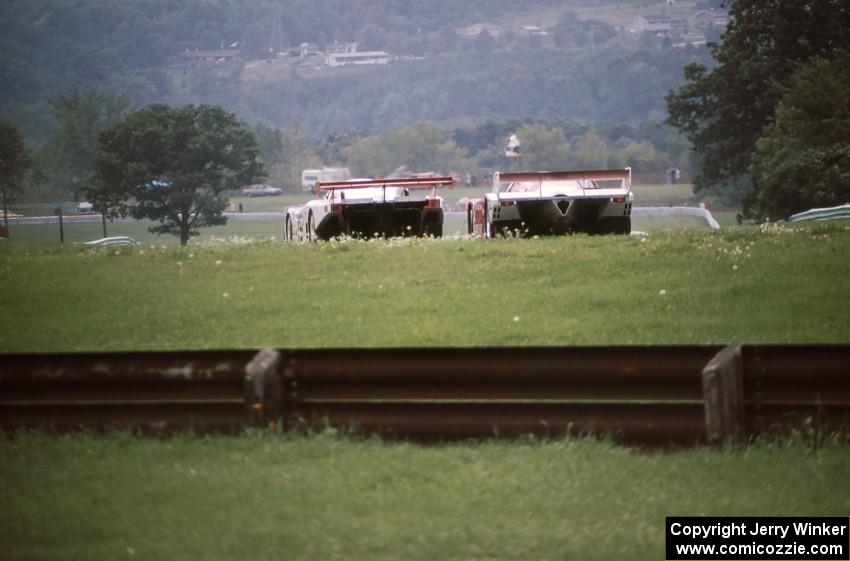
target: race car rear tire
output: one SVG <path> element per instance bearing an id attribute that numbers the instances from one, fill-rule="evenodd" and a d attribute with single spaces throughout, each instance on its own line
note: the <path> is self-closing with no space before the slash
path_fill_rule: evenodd
<path id="1" fill-rule="evenodd" d="M 284 241 L 292 241 L 291 220 L 289 215 L 287 214 L 285 219 L 284 236 Z"/>
<path id="2" fill-rule="evenodd" d="M 601 219 L 598 224 L 597 231 L 600 234 L 629 235 L 631 232 L 631 218 L 627 216 L 625 217 L 613 217 Z"/>
<path id="3" fill-rule="evenodd" d="M 496 237 L 497 232 L 491 219 L 488 219 L 489 209 L 489 204 L 485 199 L 484 212 L 484 238 L 492 239 Z"/>

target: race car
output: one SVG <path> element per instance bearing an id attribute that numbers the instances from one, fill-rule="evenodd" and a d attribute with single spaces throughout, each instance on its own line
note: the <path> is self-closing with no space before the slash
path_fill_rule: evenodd
<path id="1" fill-rule="evenodd" d="M 286 210 L 284 236 L 288 241 L 303 241 L 326 240 L 342 236 L 359 237 L 427 236 L 441 237 L 443 232 L 444 200 L 435 193 L 438 187 L 452 185 L 452 177 L 363 180 L 317 183 L 316 191 L 323 196 L 298 207 L 291 207 Z M 416 193 L 429 188 L 432 193 L 421 195 Z"/>
<path id="2" fill-rule="evenodd" d="M 631 168 L 605 170 L 521 172 L 517 173 L 495 172 L 493 178 L 493 190 L 483 198 L 470 200 L 467 207 L 468 233 L 491 238 L 501 234 L 528 236 L 578 233 L 601 234 L 629 234 L 631 230 L 631 210 L 633 198 L 631 191 Z"/>

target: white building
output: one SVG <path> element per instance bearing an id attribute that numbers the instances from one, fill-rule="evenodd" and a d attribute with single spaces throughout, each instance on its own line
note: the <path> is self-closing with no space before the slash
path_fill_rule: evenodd
<path id="1" fill-rule="evenodd" d="M 669 34 L 672 29 L 672 20 L 669 16 L 652 15 L 648 16 L 639 16 L 634 19 L 629 29 L 633 33 L 644 33 Z"/>
<path id="2" fill-rule="evenodd" d="M 341 66 L 357 65 L 380 64 L 387 64 L 390 60 L 389 54 L 383 51 L 362 51 L 364 52 L 342 53 L 332 53 L 327 56 L 327 65 L 332 67 Z"/>

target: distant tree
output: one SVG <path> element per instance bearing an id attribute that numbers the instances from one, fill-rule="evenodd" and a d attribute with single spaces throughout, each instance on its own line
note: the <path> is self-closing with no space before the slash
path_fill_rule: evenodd
<path id="1" fill-rule="evenodd" d="M 265 165 L 270 166 L 280 161 L 282 157 L 283 147 L 283 136 L 280 129 L 258 122 L 254 129 L 254 133 L 258 141 L 258 146 Z"/>
<path id="2" fill-rule="evenodd" d="M 591 129 L 574 145 L 574 155 L 576 167 L 587 169 L 604 169 L 607 165 L 609 151 L 605 141 L 598 133 L 595 129 Z"/>
<path id="3" fill-rule="evenodd" d="M 496 47 L 496 42 L 493 36 L 486 30 L 482 30 L 473 40 L 474 50 L 481 52 L 488 52 L 492 50 Z"/>
<path id="4" fill-rule="evenodd" d="M 58 184 L 62 190 L 76 200 L 81 196 L 84 188 L 88 186 L 94 176 L 100 149 L 99 136 L 101 132 L 117 124 L 126 115 L 130 102 L 127 97 L 97 88 L 90 89 L 78 89 L 67 95 L 61 94 L 49 100 L 50 112 L 58 124 L 56 132 L 48 144 L 49 170 L 48 174 L 52 182 Z"/>
<path id="5" fill-rule="evenodd" d="M 292 190 L 300 189 L 301 174 L 304 169 L 322 167 L 322 162 L 315 153 L 310 142 L 303 132 L 300 124 L 296 121 L 282 132 L 280 159 L 271 167 L 270 177 L 277 183 Z"/>
<path id="6" fill-rule="evenodd" d="M 755 217 L 776 220 L 806 209 L 822 206 L 831 206 L 850 202 L 850 103 L 846 94 L 850 89 L 850 50 L 839 50 L 829 59 L 818 57 L 798 66 L 777 107 L 775 120 L 767 127 L 763 136 L 757 141 L 750 167 L 753 184 L 753 192 L 749 205 Z"/>
<path id="7" fill-rule="evenodd" d="M 556 170 L 566 168 L 568 160 L 569 145 L 561 128 L 542 125 L 524 125 L 516 133 L 521 143 L 521 166 L 528 170 Z"/>
<path id="8" fill-rule="evenodd" d="M 0 197 L 2 197 L 2 207 L 4 218 L 4 225 L 8 231 L 8 203 L 13 201 L 15 196 L 20 193 L 23 187 L 23 179 L 30 165 L 24 142 L 16 127 L 0 118 Z"/>
<path id="9" fill-rule="evenodd" d="M 101 154 L 98 160 L 98 185 L 91 190 L 93 197 L 115 204 L 120 212 L 141 219 L 156 220 L 159 224 L 150 228 L 153 233 L 179 235 L 181 245 L 185 245 L 198 228 L 227 223 L 223 213 L 227 205 L 227 191 L 254 182 L 262 177 L 263 169 L 255 136 L 235 116 L 218 107 L 189 105 L 177 110 L 158 103 L 131 113 L 121 123 L 101 134 Z"/>
<path id="10" fill-rule="evenodd" d="M 686 134 L 701 158 L 701 170 L 695 181 L 696 190 L 702 190 L 715 185 L 734 184 L 747 175 L 756 143 L 773 119 L 775 110 L 783 94 L 782 89 L 795 69 L 795 65 L 817 55 L 827 56 L 836 48 L 850 44 L 850 4 L 843 0 L 812 0 L 805 2 L 789 2 L 782 0 L 737 0 L 731 4 L 729 25 L 720 44 L 711 45 L 711 52 L 718 65 L 711 70 L 700 64 L 690 64 L 685 67 L 685 84 L 675 93 L 671 92 L 666 98 L 670 123 Z"/>
<path id="11" fill-rule="evenodd" d="M 398 165 L 390 154 L 380 136 L 376 135 L 360 138 L 343 149 L 348 166 L 353 174 L 358 177 L 370 177 L 378 175 L 385 176 Z"/>

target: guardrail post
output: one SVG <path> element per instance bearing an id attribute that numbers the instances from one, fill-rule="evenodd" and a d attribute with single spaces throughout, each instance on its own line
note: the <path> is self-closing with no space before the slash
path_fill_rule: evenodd
<path id="1" fill-rule="evenodd" d="M 746 437 L 744 398 L 742 349 L 740 344 L 728 346 L 715 355 L 703 369 L 702 376 L 707 441 L 713 445 L 728 441 L 739 443 Z"/>
<path id="2" fill-rule="evenodd" d="M 282 392 L 279 372 L 282 359 L 279 351 L 271 348 L 264 348 L 245 366 L 245 395 L 250 426 L 266 428 L 276 427 L 281 417 L 282 401 Z"/>

